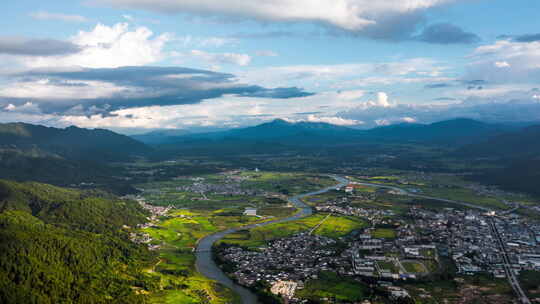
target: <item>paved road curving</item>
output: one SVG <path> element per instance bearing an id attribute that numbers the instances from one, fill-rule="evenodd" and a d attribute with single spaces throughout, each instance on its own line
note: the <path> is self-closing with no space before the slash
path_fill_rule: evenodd
<path id="1" fill-rule="evenodd" d="M 212 257 L 212 247 L 214 243 L 223 238 L 229 234 L 234 233 L 240 230 L 250 229 L 275 223 L 281 223 L 296 220 L 308 216 L 312 214 L 312 208 L 300 201 L 302 198 L 324 193 L 337 188 L 347 185 L 349 181 L 343 177 L 335 176 L 330 176 L 336 180 L 339 184 L 319 190 L 295 196 L 288 199 L 288 201 L 300 209 L 296 214 L 290 217 L 258 224 L 254 224 L 226 230 L 207 236 L 199 241 L 196 250 L 196 267 L 199 272 L 208 278 L 216 281 L 231 289 L 239 295 L 243 304 L 253 304 L 258 303 L 257 296 L 250 290 L 242 286 L 237 284 L 227 277 L 216 264 Z"/>

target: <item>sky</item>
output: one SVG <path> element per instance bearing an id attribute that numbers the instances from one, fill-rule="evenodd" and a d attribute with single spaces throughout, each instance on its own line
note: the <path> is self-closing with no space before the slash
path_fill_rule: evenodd
<path id="1" fill-rule="evenodd" d="M 357 128 L 368 128 L 398 123 L 427 123 L 461 117 L 499 123 L 540 121 L 540 32 L 540 1 L 522 0 L 308 0 L 96 0 L 46 1 L 20 0 L 4 3 L 0 12 L 0 122 L 24 122 L 59 127 L 74 125 L 87 128 L 105 128 L 128 134 L 143 133 L 160 129 L 175 129 L 202 131 L 249 126 L 272 120 L 323 122 Z"/>

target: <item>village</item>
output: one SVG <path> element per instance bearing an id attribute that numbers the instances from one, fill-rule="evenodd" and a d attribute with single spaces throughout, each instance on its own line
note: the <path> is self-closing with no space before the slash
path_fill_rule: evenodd
<path id="1" fill-rule="evenodd" d="M 394 298 L 409 297 L 407 290 L 398 286 L 393 282 L 418 280 L 440 270 L 441 259 L 450 260 L 458 270 L 456 275 L 469 276 L 477 274 L 489 274 L 492 278 L 506 279 L 510 282 L 522 270 L 540 270 L 540 226 L 518 215 L 508 212 L 499 214 L 471 209 L 443 208 L 437 211 L 412 205 L 404 216 L 398 216 L 390 210 L 354 207 L 349 204 L 352 190 L 346 186 L 343 191 L 348 194 L 316 205 L 315 211 L 339 215 L 360 217 L 370 222 L 368 228 L 337 240 L 305 232 L 269 242 L 267 246 L 254 251 L 232 246 L 219 253 L 222 260 L 234 266 L 232 277 L 239 283 L 246 286 L 254 286 L 262 283 L 269 286 L 271 291 L 284 297 L 291 303 L 302 302 L 300 298 L 295 298 L 295 291 L 303 288 L 307 281 L 316 279 L 321 272 L 331 271 L 360 281 L 374 280 Z M 363 193 L 365 200 L 373 199 L 373 195 Z M 508 257 L 509 263 L 504 258 L 505 253 Z"/>

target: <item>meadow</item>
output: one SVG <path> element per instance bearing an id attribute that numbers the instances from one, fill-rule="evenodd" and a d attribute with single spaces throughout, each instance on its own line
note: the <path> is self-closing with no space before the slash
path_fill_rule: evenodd
<path id="1" fill-rule="evenodd" d="M 359 302 L 367 297 L 368 293 L 368 288 L 360 283 L 349 278 L 342 277 L 332 272 L 322 272 L 319 276 L 319 278 L 307 281 L 303 289 L 297 290 L 296 295 L 302 298 L 317 302 L 324 298 L 331 299 L 335 301 L 350 303 Z"/>
<path id="2" fill-rule="evenodd" d="M 394 229 L 384 228 L 378 228 L 371 231 L 371 235 L 373 238 L 384 239 L 395 239 L 396 237 L 396 232 Z"/>
<path id="3" fill-rule="evenodd" d="M 322 222 L 320 226 L 313 231 L 314 234 L 332 238 L 337 238 L 345 236 L 353 231 L 367 226 L 367 222 L 357 217 L 339 216 L 332 215 L 327 217 L 328 214 L 320 213 L 308 217 L 293 221 L 284 223 L 277 223 L 255 228 L 248 231 L 242 231 L 228 236 L 221 241 L 222 243 L 239 245 L 244 247 L 253 248 L 264 246 L 268 241 L 293 235 L 302 232 L 309 231 Z"/>
<path id="4" fill-rule="evenodd" d="M 144 229 L 153 239 L 152 243 L 160 245 L 158 260 L 147 272 L 159 283 L 160 291 L 150 295 L 151 303 L 194 303 L 209 302 L 218 304 L 225 303 L 235 303 L 239 300 L 231 291 L 199 274 L 195 268 L 195 257 L 193 249 L 200 238 L 215 232 L 228 228 L 255 222 L 260 219 L 255 217 L 237 216 L 219 216 L 220 210 L 212 212 L 197 212 L 185 210 L 176 210 L 170 214 L 170 218 L 166 219 L 151 227 Z"/>

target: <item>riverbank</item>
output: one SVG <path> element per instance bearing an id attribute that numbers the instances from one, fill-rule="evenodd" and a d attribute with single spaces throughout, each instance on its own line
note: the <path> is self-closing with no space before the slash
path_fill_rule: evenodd
<path id="1" fill-rule="evenodd" d="M 349 181 L 347 179 L 337 176 L 331 176 L 339 183 L 335 185 L 318 190 L 294 196 L 287 200 L 300 210 L 295 215 L 285 218 L 273 221 L 269 221 L 264 223 L 254 224 L 225 230 L 205 237 L 199 241 L 196 251 L 196 270 L 204 276 L 221 284 L 227 287 L 240 296 L 242 303 L 247 304 L 253 304 L 258 303 L 256 295 L 248 289 L 242 286 L 237 284 L 228 277 L 218 266 L 213 259 L 212 252 L 212 248 L 215 243 L 228 235 L 239 231 L 268 225 L 276 223 L 281 223 L 296 220 L 310 215 L 313 213 L 311 208 L 300 200 L 308 196 L 321 194 L 347 185 Z"/>

